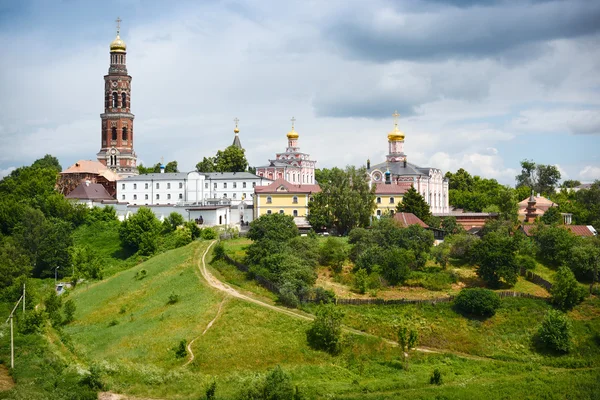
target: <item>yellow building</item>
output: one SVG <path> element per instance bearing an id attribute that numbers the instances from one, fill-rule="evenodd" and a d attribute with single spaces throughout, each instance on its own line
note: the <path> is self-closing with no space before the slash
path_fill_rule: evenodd
<path id="1" fill-rule="evenodd" d="M 375 193 L 376 197 L 375 199 L 376 207 L 373 215 L 377 217 L 391 213 L 391 214 L 395 214 L 397 205 L 402 202 L 403 194 L 411 187 L 411 183 L 392 183 L 388 184 L 384 183 L 377 183 L 375 186 Z"/>
<path id="2" fill-rule="evenodd" d="M 299 218 L 306 218 L 308 214 L 308 205 L 312 195 L 321 191 L 319 185 L 313 184 L 293 184 L 281 178 L 266 186 L 256 186 L 254 197 L 254 214 L 256 219 L 265 214 L 279 213 Z"/>

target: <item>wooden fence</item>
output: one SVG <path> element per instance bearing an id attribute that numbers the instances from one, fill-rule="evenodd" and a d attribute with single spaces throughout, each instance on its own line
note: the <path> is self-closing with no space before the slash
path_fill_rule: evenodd
<path id="1" fill-rule="evenodd" d="M 254 279 L 262 286 L 268 290 L 276 294 L 279 294 L 279 289 L 277 285 L 276 285 L 266 278 L 260 275 L 255 274 Z M 233 259 L 226 254 L 224 256 L 225 261 L 237 267 L 241 271 L 245 272 L 249 272 L 249 267 L 244 264 L 237 261 Z"/>
<path id="2" fill-rule="evenodd" d="M 531 271 L 525 269 L 525 268 L 521 267 L 520 270 L 520 275 L 525 277 L 528 280 L 540 286 L 544 287 L 547 291 L 551 290 L 553 285 L 551 283 L 540 276 L 536 274 Z"/>

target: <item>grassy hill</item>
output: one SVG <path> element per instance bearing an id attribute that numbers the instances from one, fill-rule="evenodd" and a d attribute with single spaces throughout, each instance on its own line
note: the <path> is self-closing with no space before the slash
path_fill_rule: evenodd
<path id="1" fill-rule="evenodd" d="M 335 357 L 312 350 L 306 345 L 305 332 L 309 323 L 233 298 L 224 298 L 222 294 L 207 286 L 199 274 L 197 264 L 209 242 L 195 242 L 187 246 L 164 253 L 132 268 L 118 273 L 103 281 L 80 286 L 70 296 L 77 305 L 75 321 L 64 329 L 73 359 L 85 365 L 97 365 L 108 389 L 118 393 L 168 399 L 202 399 L 206 386 L 214 379 L 217 383 L 217 398 L 230 399 L 256 374 L 280 365 L 309 398 L 369 399 L 416 398 L 563 398 L 568 391 L 576 398 L 591 398 L 599 389 L 597 368 L 593 361 L 584 365 L 543 363 L 527 346 L 527 330 L 519 333 L 518 325 L 527 324 L 527 315 L 534 315 L 530 326 L 534 326 L 538 313 L 547 307 L 544 303 L 523 299 L 513 299 L 504 304 L 497 320 L 473 321 L 455 315 L 446 307 L 346 307 L 346 324 L 394 339 L 395 325 L 406 321 L 419 327 L 423 342 L 468 355 L 411 353 L 408 364 L 403 362 L 397 349 L 376 338 L 347 334 L 343 353 Z M 589 359 L 598 356 L 591 333 L 597 330 L 596 303 L 588 303 L 574 311 L 581 314 L 582 325 L 578 329 L 591 347 Z M 194 342 L 192 346 L 196 359 L 186 366 L 187 358 L 175 358 L 175 349 L 182 339 Z M 436 367 L 443 372 L 444 385 L 429 385 L 429 378 Z M 215 318 L 220 305 L 221 311 L 211 328 L 203 335 L 208 323 Z M 517 312 L 518 318 L 508 323 L 509 313 Z M 168 305 L 170 295 L 178 295 L 178 301 Z M 224 273 L 220 278 L 235 277 Z M 566 361 L 572 358 L 556 357 Z"/>

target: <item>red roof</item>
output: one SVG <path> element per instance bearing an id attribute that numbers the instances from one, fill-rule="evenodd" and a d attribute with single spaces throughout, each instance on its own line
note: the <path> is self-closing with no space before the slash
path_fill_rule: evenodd
<path id="1" fill-rule="evenodd" d="M 561 227 L 568 230 L 572 233 L 577 236 L 594 236 L 594 232 L 587 226 L 583 225 L 558 225 Z M 531 232 L 536 225 L 522 225 L 521 227 L 524 232 L 527 236 L 532 236 Z"/>
<path id="2" fill-rule="evenodd" d="M 95 183 L 84 183 L 86 182 L 80 184 L 72 191 L 65 198 L 72 199 L 99 200 L 113 200 L 113 198 L 106 190 L 103 185 Z"/>
<path id="3" fill-rule="evenodd" d="M 396 184 L 394 183 L 390 184 L 380 183 L 376 183 L 375 186 L 375 194 L 387 194 L 400 195 L 405 193 L 409 190 L 413 183 L 406 183 Z"/>
<path id="4" fill-rule="evenodd" d="M 319 184 L 293 184 L 287 181 L 282 178 L 279 178 L 267 186 L 255 186 L 255 193 L 267 193 L 271 194 L 276 193 L 303 193 L 308 194 L 313 193 L 317 193 L 321 191 Z"/>
<path id="5" fill-rule="evenodd" d="M 417 224 L 424 228 L 428 228 L 428 225 L 424 223 L 424 222 L 415 215 L 413 213 L 399 212 L 395 214 L 394 215 L 394 219 L 399 222 L 401 226 L 406 228 L 407 227 L 411 225 Z"/>

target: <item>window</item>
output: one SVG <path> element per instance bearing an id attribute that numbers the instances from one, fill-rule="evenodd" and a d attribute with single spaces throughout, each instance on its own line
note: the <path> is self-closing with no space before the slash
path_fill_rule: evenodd
<path id="1" fill-rule="evenodd" d="M 242 188 L 246 188 L 246 182 L 243 182 L 242 187 Z"/>
<path id="2" fill-rule="evenodd" d="M 167 183 L 167 189 L 170 189 L 171 187 L 171 183 Z"/>
<path id="3" fill-rule="evenodd" d="M 127 127 L 123 127 L 122 130 L 122 139 L 123 141 L 127 141 L 128 137 L 127 132 Z"/>
<path id="4" fill-rule="evenodd" d="M 113 92 L 112 99 L 112 108 L 117 108 L 118 104 L 118 94 L 115 92 Z"/>
<path id="5" fill-rule="evenodd" d="M 126 108 L 126 93 L 124 92 L 123 91 L 121 96 L 122 98 L 121 106 L 122 108 Z"/>
<path id="6" fill-rule="evenodd" d="M 125 200 L 125 195 L 122 195 L 122 200 Z"/>
<path id="7" fill-rule="evenodd" d="M 267 197 L 267 204 L 271 204 L 272 203 L 272 199 L 269 195 L 269 197 Z"/>
<path id="8" fill-rule="evenodd" d="M 167 194 L 167 199 L 170 200 L 171 198 L 171 194 Z"/>
<path id="9" fill-rule="evenodd" d="M 298 211 L 297 210 L 293 210 L 293 216 L 296 217 L 298 216 Z"/>
<path id="10" fill-rule="evenodd" d="M 223 184 L 223 188 L 226 189 L 227 188 L 227 184 L 225 181 Z"/>
<path id="11" fill-rule="evenodd" d="M 284 214 L 284 210 L 279 210 L 279 214 Z"/>
<path id="12" fill-rule="evenodd" d="M 377 197 L 376 202 L 377 204 L 381 204 L 381 197 Z"/>
<path id="13" fill-rule="evenodd" d="M 214 189 L 217 189 L 217 184 L 215 181 L 214 185 Z"/>
<path id="14" fill-rule="evenodd" d="M 295 196 L 293 198 L 293 204 L 297 204 L 298 202 L 298 198 L 299 197 Z"/>
<path id="15" fill-rule="evenodd" d="M 135 182 L 133 185 L 133 189 L 136 190 L 137 189 L 137 185 Z"/>
<path id="16" fill-rule="evenodd" d="M 137 195 L 134 194 L 133 197 L 134 200 L 137 200 Z"/>
<path id="17" fill-rule="evenodd" d="M 125 187 L 125 184 L 122 184 L 122 188 L 124 191 Z"/>
<path id="18" fill-rule="evenodd" d="M 252 185 L 253 189 L 256 185 L 256 182 L 253 182 Z"/>
<path id="19" fill-rule="evenodd" d="M 394 204 L 395 200 L 394 201 L 394 197 L 390 197 L 389 202 L 390 204 Z"/>
<path id="20" fill-rule="evenodd" d="M 207 182 L 205 182 L 205 189 L 208 189 L 209 187 L 209 183 Z"/>
<path id="21" fill-rule="evenodd" d="M 271 215 L 270 214 L 272 213 L 271 210 L 267 210 L 267 214 Z"/>
<path id="22" fill-rule="evenodd" d="M 233 188 L 237 188 L 237 183 L 235 182 L 233 182 Z"/>
<path id="23" fill-rule="evenodd" d="M 145 189 L 148 189 L 149 186 L 148 183 L 145 183 Z"/>
<path id="24" fill-rule="evenodd" d="M 160 195 L 158 194 L 156 194 L 156 200 L 159 200 L 160 199 Z"/>
<path id="25" fill-rule="evenodd" d="M 179 189 L 182 189 L 183 188 L 183 184 L 181 181 L 179 184 Z"/>
<path id="26" fill-rule="evenodd" d="M 381 210 L 377 210 L 377 216 L 381 216 Z"/>
<path id="27" fill-rule="evenodd" d="M 233 199 L 236 199 L 236 193 L 233 193 Z"/>
<path id="28" fill-rule="evenodd" d="M 117 131 L 116 127 L 113 126 L 111 129 L 111 140 L 116 141 L 117 139 Z"/>
<path id="29" fill-rule="evenodd" d="M 149 198 L 148 194 L 145 194 L 145 200 L 148 200 Z"/>
<path id="30" fill-rule="evenodd" d="M 182 200 L 183 199 L 183 195 L 181 192 L 179 195 L 179 199 Z"/>
<path id="31" fill-rule="evenodd" d="M 223 198 L 227 198 L 227 194 L 225 193 L 224 192 Z"/>
<path id="32" fill-rule="evenodd" d="M 160 185 L 157 181 L 156 185 L 156 189 L 159 189 L 160 187 Z"/>

